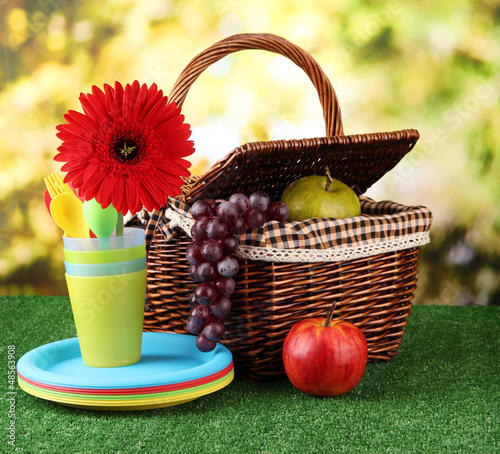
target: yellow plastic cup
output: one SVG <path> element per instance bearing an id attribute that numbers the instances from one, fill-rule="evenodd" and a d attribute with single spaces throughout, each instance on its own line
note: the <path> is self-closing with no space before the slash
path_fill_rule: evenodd
<path id="1" fill-rule="evenodd" d="M 118 367 L 136 363 L 140 360 L 141 354 L 147 269 L 133 273 L 107 276 L 87 277 L 65 275 L 82 356 L 84 364 L 93 367 Z"/>

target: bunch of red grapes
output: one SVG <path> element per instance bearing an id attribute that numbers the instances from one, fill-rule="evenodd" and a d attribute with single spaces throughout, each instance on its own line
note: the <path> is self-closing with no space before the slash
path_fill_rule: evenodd
<path id="1" fill-rule="evenodd" d="M 271 203 L 269 196 L 264 191 L 256 191 L 248 197 L 241 193 L 234 193 L 227 201 L 208 199 L 196 201 L 191 208 L 191 214 L 195 221 L 191 230 L 192 241 L 186 248 L 186 258 L 190 264 L 189 275 L 194 281 L 199 283 L 190 297 L 191 310 L 186 326 L 188 331 L 197 336 L 196 343 L 199 350 L 205 352 L 212 351 L 225 333 L 224 323 L 231 310 L 231 302 L 229 298 L 235 288 L 234 278 L 239 270 L 239 264 L 235 254 L 239 246 L 239 236 L 248 229 L 261 228 L 269 219 L 283 222 L 288 218 L 289 210 L 285 203 L 278 201 Z"/>

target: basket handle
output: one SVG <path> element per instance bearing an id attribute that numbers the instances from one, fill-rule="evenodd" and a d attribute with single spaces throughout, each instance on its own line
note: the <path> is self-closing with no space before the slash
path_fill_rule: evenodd
<path id="1" fill-rule="evenodd" d="M 243 50 L 264 50 L 280 54 L 288 58 L 303 70 L 311 80 L 317 91 L 322 108 L 326 127 L 326 136 L 343 135 L 342 119 L 338 99 L 331 83 L 317 62 L 307 52 L 284 38 L 272 34 L 259 33 L 255 34 L 239 34 L 228 37 L 214 44 L 196 56 L 186 67 L 182 72 L 175 83 L 169 95 L 170 101 L 182 107 L 189 89 L 206 68 L 229 54 Z M 161 216 L 160 210 L 154 210 L 146 226 L 146 246 L 148 251 Z"/>
<path id="2" fill-rule="evenodd" d="M 182 106 L 189 90 L 192 85 L 205 69 L 229 54 L 243 50 L 251 49 L 264 50 L 280 54 L 290 59 L 305 72 L 312 82 L 317 91 L 322 108 L 326 126 L 326 136 L 343 135 L 341 112 L 336 94 L 331 83 L 319 65 L 309 54 L 299 47 L 283 38 L 272 34 L 258 33 L 256 34 L 239 34 L 228 37 L 214 44 L 196 56 L 186 67 L 182 72 L 170 92 L 169 99 L 180 107 Z"/>

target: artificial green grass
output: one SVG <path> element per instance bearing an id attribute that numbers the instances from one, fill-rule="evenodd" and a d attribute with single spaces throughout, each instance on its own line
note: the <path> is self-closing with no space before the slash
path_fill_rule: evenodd
<path id="1" fill-rule="evenodd" d="M 74 409 L 34 397 L 17 387 L 15 397 L 15 447 L 10 446 L 4 429 L 0 441 L 0 452 L 45 453 L 246 453 L 495 453 L 500 452 L 500 344 L 499 337 L 500 307 L 466 307 L 418 306 L 413 308 L 398 357 L 387 363 L 369 363 L 362 381 L 348 394 L 335 398 L 317 398 L 306 395 L 295 389 L 286 378 L 266 383 L 250 383 L 238 379 L 222 390 L 180 406 L 137 412 L 105 412 Z M 0 351 L 1 428 L 8 427 L 7 377 L 7 346 L 15 345 L 17 359 L 30 350 L 40 345 L 76 335 L 68 297 L 0 297 Z"/>

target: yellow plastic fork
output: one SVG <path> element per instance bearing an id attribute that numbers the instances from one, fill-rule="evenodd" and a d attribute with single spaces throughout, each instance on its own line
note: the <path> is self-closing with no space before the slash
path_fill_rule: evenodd
<path id="1" fill-rule="evenodd" d="M 83 215 L 83 203 L 73 192 L 70 187 L 66 184 L 58 173 L 54 173 L 44 178 L 45 183 L 51 197 L 50 210 L 52 216 L 57 225 L 65 232 L 65 236 L 69 236 L 77 238 L 90 238 L 90 231 Z"/>

